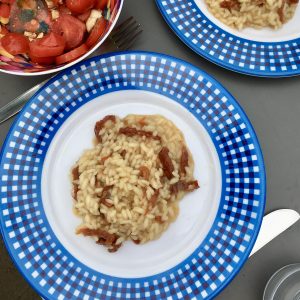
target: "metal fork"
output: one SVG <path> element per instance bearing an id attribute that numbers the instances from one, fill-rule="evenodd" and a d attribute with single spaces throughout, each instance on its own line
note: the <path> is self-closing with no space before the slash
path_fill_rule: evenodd
<path id="1" fill-rule="evenodd" d="M 110 52 L 126 50 L 130 49 L 136 41 L 139 36 L 143 31 L 140 24 L 132 17 L 130 17 L 114 29 L 109 36 L 105 41 L 91 56 L 92 57 L 97 55 L 106 53 Z M 38 84 L 30 89 L 11 101 L 7 104 L 0 108 L 0 124 L 4 122 L 12 117 L 18 113 L 23 107 L 28 100 L 47 82 L 54 76 Z"/>

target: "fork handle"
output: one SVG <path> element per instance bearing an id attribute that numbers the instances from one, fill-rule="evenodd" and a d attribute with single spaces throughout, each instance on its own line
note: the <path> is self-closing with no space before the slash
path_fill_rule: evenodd
<path id="1" fill-rule="evenodd" d="M 49 79 L 46 80 L 36 85 L 24 93 L 14 99 L 2 107 L 0 109 L 0 124 L 17 114 L 23 107 L 30 98 L 46 83 Z"/>

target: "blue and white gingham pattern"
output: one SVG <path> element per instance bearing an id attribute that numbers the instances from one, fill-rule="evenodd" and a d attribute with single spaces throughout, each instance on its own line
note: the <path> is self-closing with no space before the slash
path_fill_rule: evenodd
<path id="1" fill-rule="evenodd" d="M 262 156 L 256 136 L 246 116 L 231 95 L 217 82 L 205 73 L 189 64 L 171 57 L 159 54 L 144 52 L 126 52 L 91 59 L 63 72 L 50 81 L 46 86 L 33 97 L 15 122 L 2 149 L 0 182 L 1 186 L 1 223 L 2 233 L 10 254 L 23 274 L 35 289 L 46 299 L 210 299 L 230 282 L 247 258 L 256 238 L 263 215 L 265 199 L 265 176 Z M 222 174 L 222 194 L 216 219 L 207 237 L 192 254 L 174 268 L 150 277 L 132 279 L 112 277 L 93 270 L 78 261 L 66 251 L 52 231 L 44 212 L 41 199 L 41 175 L 44 159 L 52 139 L 65 120 L 81 106 L 102 94 L 125 89 L 140 89 L 162 94 L 179 103 L 198 119 L 205 127 L 216 147 L 221 164 Z"/>
<path id="2" fill-rule="evenodd" d="M 260 42 L 243 39 L 229 33 L 220 28 L 208 19 L 199 8 L 194 0 L 156 0 L 159 8 L 166 21 L 183 42 L 200 55 L 209 60 L 225 68 L 242 73 L 256 76 L 271 77 L 278 77 L 300 75 L 300 39 L 296 39 L 282 42 Z"/>

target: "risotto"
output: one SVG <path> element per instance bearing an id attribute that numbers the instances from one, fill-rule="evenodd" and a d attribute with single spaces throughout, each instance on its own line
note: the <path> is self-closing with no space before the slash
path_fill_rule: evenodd
<path id="1" fill-rule="evenodd" d="M 76 230 L 77 234 L 93 237 L 97 243 L 105 246 L 111 252 L 117 251 L 124 241 L 131 240 L 138 245 L 158 238 L 177 217 L 179 211 L 178 202 L 187 193 L 199 188 L 197 180 L 193 178 L 194 164 L 192 156 L 186 144 L 182 132 L 170 121 L 159 115 L 129 115 L 122 119 L 113 115 L 109 115 L 96 123 L 94 129 L 96 140 L 95 147 L 84 152 L 72 169 L 71 174 L 73 188 L 74 208 L 75 214 L 81 218 L 82 222 Z"/>
<path id="2" fill-rule="evenodd" d="M 227 25 L 240 30 L 247 27 L 251 27 L 259 29 L 265 27 L 270 27 L 274 29 L 278 29 L 293 17 L 299 0 L 205 0 L 208 6 L 209 11 L 218 19 Z"/>

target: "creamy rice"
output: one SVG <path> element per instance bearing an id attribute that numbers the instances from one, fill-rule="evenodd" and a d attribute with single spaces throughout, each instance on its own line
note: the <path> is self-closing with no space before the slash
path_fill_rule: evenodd
<path id="1" fill-rule="evenodd" d="M 186 145 L 184 137 L 180 130 L 170 121 L 159 115 L 129 115 L 123 119 L 113 116 L 108 116 L 96 123 L 94 130 L 97 140 L 95 147 L 89 150 L 85 151 L 73 168 L 71 174 L 73 187 L 74 209 L 75 214 L 81 218 L 82 222 L 77 229 L 77 233 L 93 237 L 98 243 L 107 247 L 110 252 L 116 251 L 125 240 L 131 240 L 138 244 L 157 239 L 177 217 L 179 209 L 178 202 L 185 194 L 198 188 L 198 182 L 193 178 L 194 164 L 191 154 Z"/>
<path id="2" fill-rule="evenodd" d="M 274 29 L 279 29 L 283 24 L 287 22 L 293 17 L 299 0 L 224 0 L 205 0 L 209 10 L 214 16 L 225 24 L 236 29 L 240 30 L 247 27 L 259 28 L 270 27 Z"/>

